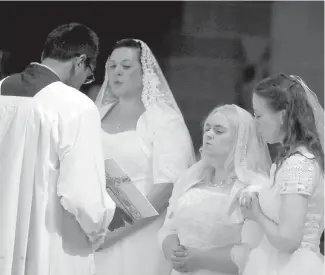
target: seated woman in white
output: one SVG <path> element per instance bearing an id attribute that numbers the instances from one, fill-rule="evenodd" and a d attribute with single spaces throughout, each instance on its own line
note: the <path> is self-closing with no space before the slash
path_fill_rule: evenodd
<path id="1" fill-rule="evenodd" d="M 259 128 L 265 140 L 270 143 L 282 142 L 282 149 L 276 162 L 272 167 L 270 172 L 272 184 L 269 188 L 259 191 L 259 196 L 254 192 L 243 192 L 240 197 L 243 213 L 248 218 L 258 223 L 263 230 L 265 235 L 259 246 L 251 252 L 245 270 L 244 275 L 319 275 L 324 274 L 324 262 L 319 248 L 320 238 L 324 228 L 324 153 L 323 149 L 324 135 L 324 111 L 318 101 L 316 96 L 299 77 L 280 74 L 262 80 L 256 88 L 253 95 L 253 105 Z"/>
<path id="2" fill-rule="evenodd" d="M 158 217 L 145 219 L 126 226 L 108 234 L 105 246 L 95 254 L 97 275 L 164 275 L 170 273 L 170 267 L 166 261 L 156 240 L 158 231 L 162 226 L 173 185 L 178 179 L 181 173 L 193 164 L 194 158 L 191 139 L 182 115 L 177 105 L 161 70 L 149 47 L 142 41 L 131 39 L 125 39 L 117 43 L 107 61 L 105 79 L 96 102 L 100 109 L 102 120 L 104 158 L 114 157 L 130 177 L 139 190 L 147 197 L 160 214 Z"/>
<path id="3" fill-rule="evenodd" d="M 261 236 L 259 229 L 253 222 L 245 223 L 238 206 L 232 214 L 230 211 L 237 192 L 249 182 L 260 184 L 268 184 L 268 173 L 270 165 L 270 160 L 267 148 L 255 131 L 255 126 L 253 118 L 247 111 L 235 105 L 226 105 L 217 108 L 212 111 L 204 123 L 203 144 L 201 151 L 202 159 L 190 168 L 179 180 L 175 186 L 164 225 L 159 233 L 159 239 L 166 258 L 173 266 L 172 274 L 212 275 L 231 274 L 238 274 L 243 268 L 250 249 L 258 244 Z"/>

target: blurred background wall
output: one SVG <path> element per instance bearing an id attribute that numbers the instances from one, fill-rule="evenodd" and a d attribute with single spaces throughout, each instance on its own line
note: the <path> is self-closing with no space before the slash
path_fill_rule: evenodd
<path id="1" fill-rule="evenodd" d="M 288 72 L 302 76 L 309 85 L 312 90 L 314 90 L 322 104 L 324 103 L 324 2 L 301 1 L 295 2 L 284 2 L 273 2 L 272 9 L 272 22 L 271 26 L 272 48 L 272 56 L 270 64 L 270 72 L 276 72 L 281 71 Z"/>
<path id="2" fill-rule="evenodd" d="M 84 91 L 94 100 L 104 76 L 104 65 L 113 44 L 119 39 L 129 37 L 140 38 L 147 42 L 157 57 L 184 115 L 193 139 L 196 150 L 201 145 L 201 122 L 214 106 L 225 103 L 236 103 L 251 111 L 251 92 L 257 81 L 271 73 L 283 72 L 300 75 L 316 93 L 323 104 L 324 97 L 324 3 L 308 1 L 290 2 L 202 2 L 124 2 L 0 2 L 0 48 L 3 52 L 3 58 L 0 73 L 6 75 L 22 70 L 30 62 L 39 60 L 43 44 L 48 33 L 59 24 L 78 21 L 94 29 L 100 37 L 101 50 L 96 71 L 96 81 L 92 87 L 84 87 Z"/>

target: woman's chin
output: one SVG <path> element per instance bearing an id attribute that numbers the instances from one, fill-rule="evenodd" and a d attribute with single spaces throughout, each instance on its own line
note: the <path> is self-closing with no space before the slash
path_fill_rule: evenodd
<path id="1" fill-rule="evenodd" d="M 113 91 L 113 93 L 116 97 L 121 98 L 133 98 L 137 95 L 129 91 L 124 89 L 122 87 L 119 89 L 117 89 Z"/>
<path id="2" fill-rule="evenodd" d="M 124 93 L 123 90 L 119 89 L 115 89 L 111 92 L 117 97 L 123 97 Z"/>

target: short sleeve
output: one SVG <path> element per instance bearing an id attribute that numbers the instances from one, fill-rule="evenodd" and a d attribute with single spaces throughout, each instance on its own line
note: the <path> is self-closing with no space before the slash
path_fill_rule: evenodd
<path id="1" fill-rule="evenodd" d="M 161 104 L 160 105 L 154 106 L 148 115 L 153 123 L 153 144 L 152 152 L 153 162 L 153 178 L 155 184 L 166 183 L 175 183 L 183 172 L 192 164 L 194 159 L 191 138 L 182 116 L 167 105 Z"/>
<path id="2" fill-rule="evenodd" d="M 312 195 L 315 189 L 317 182 L 317 167 L 314 158 L 308 158 L 305 156 L 296 154 L 288 158 L 283 164 L 279 171 L 279 178 L 280 190 L 280 194 L 299 194 L 308 196 Z"/>

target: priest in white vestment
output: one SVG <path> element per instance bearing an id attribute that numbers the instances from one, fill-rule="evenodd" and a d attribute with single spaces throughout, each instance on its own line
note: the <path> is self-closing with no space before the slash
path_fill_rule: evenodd
<path id="1" fill-rule="evenodd" d="M 42 64 L 32 63 L 21 73 L 10 76 L 0 82 L 0 236 L 0 275 L 95 275 L 93 252 L 100 244 L 116 214 L 115 205 L 105 190 L 105 173 L 102 153 L 100 116 L 95 105 L 88 97 L 77 90 L 87 77 L 92 76 L 92 60 L 98 55 L 98 39 L 91 30 L 81 24 L 67 24 L 53 31 L 47 40 L 43 55 Z M 77 48 L 68 47 L 64 57 L 65 45 L 76 43 L 73 37 L 78 33 L 81 45 L 77 56 L 70 53 Z M 97 46 L 97 53 L 91 53 L 92 47 L 85 47 L 86 43 Z M 59 49 L 61 58 L 54 58 Z M 63 36 L 64 44 L 58 42 Z"/>

